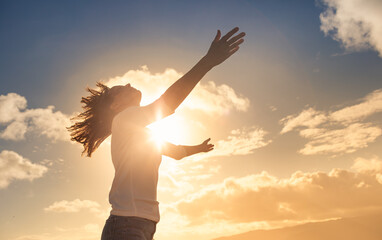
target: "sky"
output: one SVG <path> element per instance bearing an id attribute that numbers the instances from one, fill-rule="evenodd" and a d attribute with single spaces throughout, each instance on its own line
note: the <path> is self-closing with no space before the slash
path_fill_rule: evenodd
<path id="1" fill-rule="evenodd" d="M 245 41 L 231 58 L 208 73 L 174 115 L 149 126 L 159 136 L 176 144 L 189 145 L 198 144 L 209 137 L 215 145 L 215 150 L 176 161 L 164 156 L 160 168 L 158 190 L 161 218 L 157 226 L 156 240 L 195 239 L 207 240 L 262 229 L 282 228 L 310 222 L 319 222 L 350 217 L 366 216 L 382 211 L 382 16 L 382 2 L 378 0 L 252 1 L 71 1 L 17 1 L 0 1 L 0 238 L 14 240 L 98 240 L 110 208 L 108 194 L 114 174 L 110 153 L 110 139 L 106 140 L 91 158 L 81 157 L 82 146 L 72 142 L 66 129 L 71 123 L 70 119 L 81 111 L 80 97 L 87 95 L 86 87 L 95 87 L 96 81 L 102 81 L 110 86 L 129 83 L 143 92 L 142 105 L 154 100 L 204 56 L 218 28 L 224 33 L 237 26 L 246 33 Z"/>

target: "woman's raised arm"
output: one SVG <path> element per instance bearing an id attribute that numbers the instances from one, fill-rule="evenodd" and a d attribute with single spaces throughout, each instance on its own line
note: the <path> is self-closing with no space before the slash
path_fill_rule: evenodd
<path id="1" fill-rule="evenodd" d="M 245 32 L 241 32 L 240 34 L 234 35 L 240 29 L 236 27 L 222 37 L 219 29 L 207 53 L 192 69 L 179 79 L 175 83 L 171 85 L 161 97 L 169 108 L 174 111 L 184 100 L 188 96 L 192 90 L 196 85 L 209 70 L 223 62 L 227 59 L 239 49 L 239 45 L 244 41 Z"/>

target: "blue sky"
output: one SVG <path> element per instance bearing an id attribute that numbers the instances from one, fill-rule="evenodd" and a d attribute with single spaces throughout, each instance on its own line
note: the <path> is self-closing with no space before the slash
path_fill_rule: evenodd
<path id="1" fill-rule="evenodd" d="M 69 107 L 59 105 L 67 97 L 66 92 L 74 89 L 72 84 L 87 84 L 92 79 L 106 78 L 122 73 L 128 68 L 135 68 L 141 65 L 147 65 L 155 71 L 171 66 L 184 72 L 201 56 L 208 46 L 205 42 L 212 37 L 217 27 L 226 30 L 237 25 L 247 32 L 247 43 L 242 52 L 242 58 L 256 59 L 282 65 L 294 70 L 302 84 L 312 84 L 313 88 L 326 93 L 328 97 L 346 99 L 362 92 L 366 93 L 378 86 L 379 67 L 380 59 L 375 51 L 347 55 L 339 60 L 331 55 L 345 52 L 338 43 L 329 37 L 325 37 L 319 28 L 320 22 L 319 17 L 323 4 L 318 4 L 313 1 L 296 2 L 266 1 L 255 2 L 247 1 L 195 1 L 191 2 L 167 1 L 156 2 L 144 1 L 133 2 L 127 1 L 116 1 L 106 5 L 100 1 L 63 1 L 59 2 L 43 1 L 32 2 L 18 1 L 2 2 L 1 25 L 1 80 L 7 83 L 2 87 L 2 92 L 18 92 L 27 97 L 30 104 L 40 105 L 50 101 L 55 105 L 70 111 Z M 81 73 L 85 62 L 92 69 L 92 73 Z M 243 66 L 241 71 L 247 73 L 249 68 L 257 68 L 250 63 Z M 325 68 L 314 76 L 310 72 L 312 68 Z M 76 82 L 68 83 L 67 79 L 77 75 Z M 57 93 L 56 89 L 64 89 L 65 94 Z M 339 94 L 337 89 L 346 90 L 346 94 Z M 238 87 L 245 88 L 246 80 Z M 25 90 L 20 93 L 20 85 Z M 254 79 L 257 75 L 250 74 Z M 363 76 L 367 72 L 367 79 Z"/>
<path id="2" fill-rule="evenodd" d="M 0 6 L 0 152 L 0 161 L 18 158 L 35 165 L 36 175 L 9 175 L 6 167 L 0 170 L 0 178 L 8 183 L 0 186 L 1 212 L 5 213 L 0 218 L 0 235 L 12 239 L 26 239 L 32 235 L 39 239 L 65 239 L 67 232 L 56 229 L 71 229 L 77 233 L 75 239 L 82 239 L 87 232 L 97 236 L 108 211 L 107 194 L 113 175 L 108 145 L 104 144 L 92 159 L 80 158 L 81 147 L 68 142 L 64 127 L 70 117 L 81 110 L 80 100 L 87 86 L 94 87 L 99 80 L 112 84 L 133 83 L 150 97 L 158 94 L 153 88 L 161 89 L 190 69 L 206 52 L 218 28 L 225 32 L 236 26 L 246 33 L 245 42 L 234 56 L 208 73 L 191 100 L 179 112 L 179 118 L 170 119 L 176 126 L 174 132 L 186 129 L 183 135 L 169 136 L 179 140 L 179 144 L 194 144 L 209 136 L 222 148 L 214 155 L 206 155 L 179 164 L 170 160 L 164 161 L 159 202 L 163 202 L 163 222 L 157 239 L 167 239 L 164 228 L 177 219 L 185 230 L 173 236 L 206 239 L 212 238 L 211 227 L 180 207 L 187 197 L 194 199 L 188 209 L 203 203 L 206 199 L 194 197 L 201 194 L 202 186 L 216 187 L 230 179 L 240 185 L 249 187 L 248 182 L 254 180 L 254 190 L 263 171 L 277 179 L 293 179 L 292 175 L 298 171 L 307 175 L 321 171 L 329 176 L 333 169 L 364 172 L 365 166 L 377 166 L 381 160 L 381 113 L 382 40 L 378 14 L 373 15 L 382 5 L 376 0 L 364 4 L 358 0 L 350 0 L 353 5 L 341 0 L 303 1 L 238 1 L 1 1 Z M 215 219 L 220 236 L 262 227 L 258 216 L 248 223 L 243 220 L 243 227 Z M 64 204 L 80 204 L 76 213 L 59 213 L 53 203 L 67 200 Z M 15 115 L 4 105 L 26 100 L 28 106 L 11 108 Z M 152 84 L 140 83 L 139 76 L 158 81 Z M 17 123 L 18 129 L 4 133 L 7 127 L 13 122 Z M 199 225 L 187 228 L 187 221 L 199 221 Z M 277 222 L 268 221 L 268 227 L 285 226 Z M 312 213 L 311 218 L 301 217 L 298 221 L 320 218 Z M 17 232 L 18 226 L 27 226 L 24 232 Z M 335 8 L 337 15 L 324 15 Z M 294 219 L 276 219 L 290 221 L 290 225 L 295 224 Z M 326 218 L 343 216 L 329 215 L 329 209 Z M 171 213 L 169 205 L 178 211 Z M 53 231 L 44 229 L 44 223 Z M 33 222 L 38 217 L 42 222 Z"/>

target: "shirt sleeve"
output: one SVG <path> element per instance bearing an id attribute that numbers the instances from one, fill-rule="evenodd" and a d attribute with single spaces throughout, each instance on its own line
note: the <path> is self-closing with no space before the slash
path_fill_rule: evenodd
<path id="1" fill-rule="evenodd" d="M 174 110 L 167 106 L 165 102 L 162 98 L 160 98 L 149 105 L 143 106 L 136 106 L 127 108 L 116 116 L 118 122 L 122 123 L 129 126 L 137 126 L 144 127 L 154 122 L 164 118 L 174 113 Z"/>

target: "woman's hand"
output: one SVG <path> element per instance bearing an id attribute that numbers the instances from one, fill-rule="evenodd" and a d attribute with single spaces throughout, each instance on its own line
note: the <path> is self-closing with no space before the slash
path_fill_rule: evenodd
<path id="1" fill-rule="evenodd" d="M 237 51 L 239 50 L 239 45 L 244 42 L 243 36 L 244 38 L 245 34 L 244 31 L 234 36 L 234 34 L 238 32 L 239 28 L 237 27 L 230 31 L 225 35 L 221 38 L 221 33 L 219 29 L 205 57 L 205 59 L 209 65 L 214 66 L 218 65 L 223 62 L 233 54 Z"/>
<path id="2" fill-rule="evenodd" d="M 199 149 L 199 152 L 208 152 L 212 150 L 213 150 L 214 146 L 215 145 L 207 143 L 212 139 L 210 138 L 209 138 L 202 143 L 203 144 L 198 145 Z"/>

